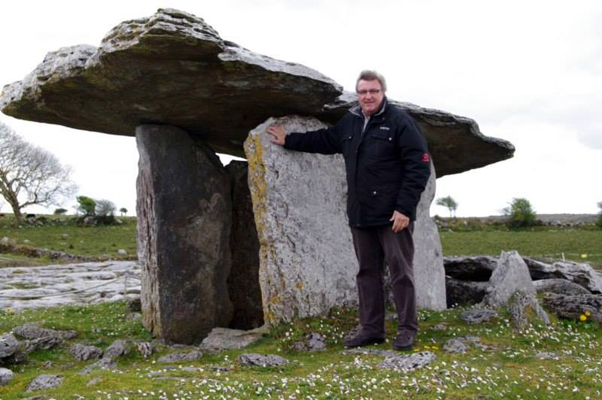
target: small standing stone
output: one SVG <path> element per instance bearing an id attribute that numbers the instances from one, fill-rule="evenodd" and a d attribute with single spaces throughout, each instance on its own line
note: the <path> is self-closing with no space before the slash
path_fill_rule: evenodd
<path id="1" fill-rule="evenodd" d="M 153 347 L 152 343 L 148 342 L 138 342 L 136 345 L 137 350 L 144 358 L 148 358 L 153 352 Z"/>
<path id="2" fill-rule="evenodd" d="M 19 342 L 16 339 L 12 334 L 7 334 L 0 336 L 0 359 L 8 357 L 14 354 L 17 350 L 19 346 Z"/>

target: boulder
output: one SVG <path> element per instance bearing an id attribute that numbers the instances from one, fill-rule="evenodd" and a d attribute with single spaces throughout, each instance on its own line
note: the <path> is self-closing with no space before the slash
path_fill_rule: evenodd
<path id="1" fill-rule="evenodd" d="M 514 293 L 508 301 L 507 306 L 510 316 L 511 323 L 516 331 L 521 331 L 530 324 L 537 323 L 549 324 L 550 322 L 548 315 L 541 307 L 536 296 L 532 293 L 527 294 L 519 291 Z"/>
<path id="2" fill-rule="evenodd" d="M 41 338 L 52 337 L 67 340 L 71 339 L 77 336 L 77 333 L 74 331 L 62 331 L 38 327 L 36 323 L 27 323 L 16 327 L 12 330 L 14 334 L 25 339 L 36 339 Z"/>
<path id="3" fill-rule="evenodd" d="M 14 373 L 10 370 L 6 368 L 0 368 L 0 386 L 4 386 L 9 384 L 13 379 L 14 377 Z"/>
<path id="4" fill-rule="evenodd" d="M 58 337 L 47 336 L 49 337 L 42 337 L 37 339 L 25 341 L 24 349 L 25 353 L 30 353 L 39 349 L 47 350 L 55 347 L 59 347 L 64 344 L 64 340 Z"/>
<path id="5" fill-rule="evenodd" d="M 277 355 L 270 354 L 264 355 L 253 353 L 248 354 L 243 354 L 237 358 L 240 365 L 251 366 L 274 367 L 282 366 L 288 364 L 289 360 Z"/>
<path id="6" fill-rule="evenodd" d="M 233 306 L 233 316 L 229 328 L 240 329 L 250 329 L 257 328 L 263 325 L 263 310 L 261 292 L 259 281 L 259 242 L 253 212 L 253 206 L 248 183 L 248 163 L 243 161 L 232 161 L 226 168 L 230 177 L 232 197 L 232 223 L 230 240 L 231 258 L 231 271 L 227 282 L 229 293 Z"/>
<path id="7" fill-rule="evenodd" d="M 575 295 L 566 295 L 551 293 L 546 293 L 543 298 L 543 305 L 548 309 L 553 312 L 559 317 L 579 321 L 582 316 L 598 322 L 602 322 L 602 295 L 587 294 Z M 590 313 L 589 317 L 586 313 Z"/>
<path id="8" fill-rule="evenodd" d="M 132 347 L 131 343 L 127 340 L 116 340 L 104 351 L 103 358 L 113 358 L 113 359 L 127 355 L 130 351 Z"/>
<path id="9" fill-rule="evenodd" d="M 12 356 L 19 348 L 20 344 L 11 333 L 0 336 L 0 359 L 6 358 Z"/>
<path id="10" fill-rule="evenodd" d="M 70 349 L 71 354 L 76 360 L 81 361 L 86 361 L 92 359 L 97 359 L 101 358 L 103 354 L 103 350 L 97 347 L 89 345 L 79 344 L 81 343 L 75 343 Z"/>
<path id="11" fill-rule="evenodd" d="M 249 165 L 249 184 L 253 201 L 254 214 L 260 245 L 260 263 L 259 276 L 266 322 L 288 322 L 294 319 L 323 314 L 335 306 L 353 306 L 357 301 L 355 278 L 358 268 L 346 215 L 346 185 L 342 155 L 330 156 L 289 151 L 270 142 L 265 130 L 274 123 L 278 123 L 288 132 L 302 132 L 324 128 L 324 124 L 315 119 L 293 116 L 279 119 L 270 119 L 252 131 L 245 143 L 245 150 Z"/>
<path id="12" fill-rule="evenodd" d="M 151 342 L 137 342 L 136 345 L 136 349 L 140 355 L 142 355 L 145 359 L 148 358 L 152 354 L 154 350 L 153 346 Z"/>
<path id="13" fill-rule="evenodd" d="M 186 12 L 170 9 L 161 9 L 152 16 L 123 22 L 111 30 L 103 39 L 99 48 L 88 45 L 65 47 L 47 54 L 42 63 L 21 81 L 5 86 L 0 99 L 0 108 L 3 113 L 17 118 L 62 125 L 77 129 L 132 136 L 137 126 L 147 122 L 176 126 L 195 134 L 201 134 L 216 151 L 243 156 L 242 144 L 250 130 L 268 118 L 296 114 L 317 117 L 329 123 L 335 123 L 356 100 L 355 94 L 343 93 L 340 85 L 316 71 L 298 64 L 277 60 L 255 53 L 224 39 L 202 19 Z M 506 141 L 483 136 L 474 120 L 437 110 L 426 109 L 407 103 L 392 102 L 410 113 L 421 127 L 427 139 L 440 176 L 461 172 L 510 158 L 515 148 Z"/>
<path id="14" fill-rule="evenodd" d="M 591 294 L 591 292 L 582 286 L 565 279 L 541 279 L 533 282 L 536 289 L 537 293 L 547 293 L 545 292 L 570 295 L 587 294 Z"/>
<path id="15" fill-rule="evenodd" d="M 529 260 L 528 264 L 532 276 L 537 277 L 533 279 L 564 279 L 580 285 L 592 293 L 598 294 L 602 292 L 602 279 L 599 273 L 593 269 L 590 265 L 577 263 L 568 261 L 561 261 L 551 264 Z"/>
<path id="16" fill-rule="evenodd" d="M 322 351 L 326 349 L 325 337 L 318 333 L 312 332 L 307 335 L 303 341 L 293 343 L 293 349 L 300 351 L 313 352 L 318 351 Z"/>
<path id="17" fill-rule="evenodd" d="M 469 348 L 463 341 L 456 339 L 450 339 L 445 342 L 443 348 L 445 352 L 453 354 L 465 353 Z"/>
<path id="18" fill-rule="evenodd" d="M 499 260 L 498 265 L 493 272 L 489 282 L 489 287 L 482 303 L 489 306 L 496 307 L 505 305 L 512 295 L 517 292 L 522 292 L 526 294 L 535 294 L 536 292 L 531 279 L 527 265 L 515 250 L 510 252 L 503 252 Z"/>
<path id="19" fill-rule="evenodd" d="M 210 351 L 221 351 L 231 349 L 241 349 L 250 345 L 258 341 L 263 336 L 261 332 L 239 330 L 223 328 L 214 328 L 205 339 L 201 342 L 201 348 Z"/>
<path id="20" fill-rule="evenodd" d="M 463 281 L 448 277 L 446 280 L 446 285 L 447 307 L 468 306 L 480 303 L 483 299 L 489 286 L 489 282 L 471 281 Z"/>
<path id="21" fill-rule="evenodd" d="M 231 215 L 230 182 L 227 174 L 217 156 L 206 144 L 175 127 L 154 125 L 143 125 L 138 127 L 136 136 L 139 155 L 139 173 L 137 182 L 138 253 L 142 269 L 142 283 L 141 302 L 145 327 L 161 338 L 180 343 L 191 343 L 201 341 L 215 326 L 228 326 L 231 320 L 232 308 L 228 293 L 227 280 L 230 270 L 230 252 L 229 248 Z"/>
<path id="22" fill-rule="evenodd" d="M 35 391 L 46 390 L 54 388 L 62 384 L 63 380 L 63 377 L 59 375 L 40 375 L 30 382 L 25 393 L 29 393 Z"/>
<path id="23" fill-rule="evenodd" d="M 158 359 L 157 361 L 161 363 L 174 363 L 190 361 L 196 361 L 202 358 L 202 352 L 198 351 L 193 351 L 185 353 L 182 352 L 169 354 Z"/>
<path id="24" fill-rule="evenodd" d="M 473 309 L 465 311 L 461 314 L 461 319 L 465 321 L 466 323 L 471 324 L 479 324 L 490 321 L 498 316 L 497 312 L 493 310 L 481 309 Z"/>

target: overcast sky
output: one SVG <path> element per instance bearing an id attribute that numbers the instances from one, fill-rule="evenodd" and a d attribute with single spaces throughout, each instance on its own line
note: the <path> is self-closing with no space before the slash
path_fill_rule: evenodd
<path id="1" fill-rule="evenodd" d="M 0 4 L 0 86 L 21 79 L 41 62 L 46 52 L 78 43 L 98 46 L 105 33 L 122 21 L 151 15 L 160 7 L 178 8 L 203 18 L 224 38 L 258 53 L 312 67 L 352 90 L 359 70 L 378 69 L 388 79 L 388 97 L 476 119 L 483 134 L 510 140 L 517 148 L 514 159 L 438 180 L 437 197 L 450 195 L 459 203 L 458 216 L 494 216 L 515 197 L 526 197 L 538 213 L 595 213 L 602 198 L 602 55 L 602 1 L 582 0 L 578 2 L 513 0 L 497 1 L 428 0 L 412 1 L 301 0 L 141 1 L 20 1 L 5 1 Z M 133 139 L 19 120 L 0 114 L 0 119 L 30 141 L 45 148 L 73 167 L 79 194 L 111 201 L 134 212 L 138 153 Z M 432 214 L 448 215 L 445 209 L 433 205 Z M 71 210 L 76 200 L 63 204 Z M 7 204 L 1 210 L 11 212 Z"/>

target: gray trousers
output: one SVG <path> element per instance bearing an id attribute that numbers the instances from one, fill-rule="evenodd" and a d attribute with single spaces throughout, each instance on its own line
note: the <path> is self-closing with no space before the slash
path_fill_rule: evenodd
<path id="1" fill-rule="evenodd" d="M 414 247 L 412 235 L 413 229 L 413 221 L 409 226 L 399 233 L 393 233 L 390 225 L 367 228 L 351 228 L 356 255 L 359 263 L 359 271 L 356 278 L 359 297 L 359 314 L 362 331 L 374 337 L 385 337 L 385 328 L 384 324 L 385 314 L 384 270 L 384 264 L 388 266 L 391 278 L 391 285 L 398 318 L 398 332 L 406 330 L 416 332 L 418 328 L 416 298 L 413 270 L 413 263 Z"/>

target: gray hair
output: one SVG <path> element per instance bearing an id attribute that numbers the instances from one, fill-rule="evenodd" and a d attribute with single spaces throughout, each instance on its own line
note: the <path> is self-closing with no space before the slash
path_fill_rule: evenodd
<path id="1" fill-rule="evenodd" d="M 369 81 L 378 80 L 380 84 L 383 91 L 384 92 L 386 92 L 387 88 L 386 83 L 384 76 L 377 72 L 378 71 L 370 70 L 363 70 L 360 74 L 356 82 L 356 92 L 360 80 L 364 80 Z"/>

